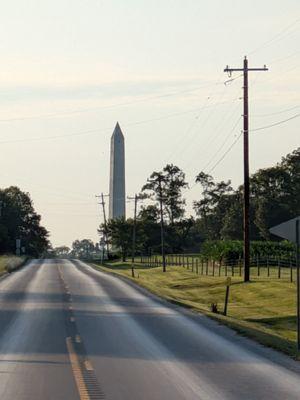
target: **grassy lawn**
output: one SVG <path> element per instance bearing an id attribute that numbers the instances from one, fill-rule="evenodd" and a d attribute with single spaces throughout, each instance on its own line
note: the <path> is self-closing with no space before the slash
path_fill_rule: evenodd
<path id="1" fill-rule="evenodd" d="M 5 256 L 0 256 L 0 276 L 4 274 L 5 272 L 9 272 L 19 267 L 24 261 L 24 257 L 20 257 L 11 255 L 3 255 Z"/>
<path id="2" fill-rule="evenodd" d="M 114 262 L 106 265 L 101 269 L 123 275 L 133 280 L 138 284 L 148 289 L 152 292 L 173 302 L 203 313 L 233 328 L 241 333 L 258 341 L 263 344 L 277 349 L 293 356 L 296 354 L 296 283 L 289 283 L 289 273 L 284 274 L 284 279 L 277 279 L 276 270 L 269 278 L 265 275 L 255 276 L 255 268 L 253 272 L 253 277 L 250 283 L 243 283 L 241 277 L 235 275 L 232 279 L 229 298 L 227 317 L 222 315 L 225 295 L 225 277 L 198 275 L 184 268 L 177 266 L 168 267 L 167 273 L 163 273 L 161 267 L 151 268 L 140 264 L 136 264 L 136 278 L 131 278 L 131 267 L 129 263 Z M 211 303 L 217 303 L 220 313 L 216 314 L 211 312 Z"/>

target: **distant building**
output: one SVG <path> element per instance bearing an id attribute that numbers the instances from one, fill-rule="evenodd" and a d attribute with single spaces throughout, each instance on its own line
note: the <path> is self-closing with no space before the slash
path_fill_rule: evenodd
<path id="1" fill-rule="evenodd" d="M 126 215 L 125 202 L 125 154 L 124 137 L 118 122 L 111 137 L 110 160 L 110 181 L 109 196 L 109 219 L 113 219 L 127 216 Z"/>

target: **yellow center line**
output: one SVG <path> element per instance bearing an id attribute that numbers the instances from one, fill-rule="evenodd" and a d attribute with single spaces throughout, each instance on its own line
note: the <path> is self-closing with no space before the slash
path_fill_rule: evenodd
<path id="1" fill-rule="evenodd" d="M 76 344 L 77 343 L 81 343 L 81 337 L 77 334 L 75 337 Z"/>
<path id="2" fill-rule="evenodd" d="M 93 369 L 92 365 L 89 360 L 85 360 L 84 363 L 86 370 L 91 371 L 93 371 Z"/>
<path id="3" fill-rule="evenodd" d="M 67 347 L 71 364 L 73 373 L 78 391 L 81 400 L 90 400 L 90 397 L 85 383 L 83 377 L 78 357 L 74 350 L 74 349 L 71 338 L 69 336 L 66 340 Z"/>

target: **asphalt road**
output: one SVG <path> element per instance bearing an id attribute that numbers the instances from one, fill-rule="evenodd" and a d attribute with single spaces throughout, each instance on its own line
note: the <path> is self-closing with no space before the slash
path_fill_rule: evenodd
<path id="1" fill-rule="evenodd" d="M 33 261 L 28 266 L 0 281 L 0 400 L 41 400 L 56 399 L 169 400 L 189 399 L 218 400 L 245 400 L 252 399 L 285 400 L 300 399 L 300 368 L 297 363 L 273 351 L 266 349 L 199 315 L 193 315 L 156 298 L 118 278 L 96 271 L 83 263 L 60 260 Z"/>

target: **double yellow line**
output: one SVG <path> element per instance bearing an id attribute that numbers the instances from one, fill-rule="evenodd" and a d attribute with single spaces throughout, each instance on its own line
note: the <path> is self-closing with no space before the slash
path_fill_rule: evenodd
<path id="1" fill-rule="evenodd" d="M 75 351 L 74 348 L 71 337 L 67 337 L 66 339 L 66 343 L 68 351 L 72 369 L 76 384 L 79 394 L 81 400 L 90 400 L 90 398 L 87 387 L 84 380 L 81 367 L 78 356 Z"/>

